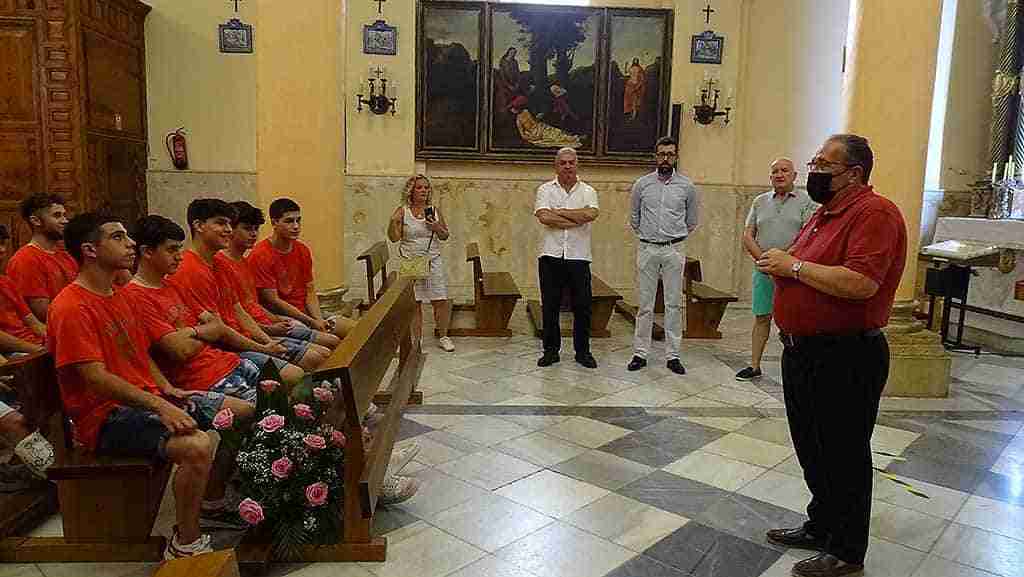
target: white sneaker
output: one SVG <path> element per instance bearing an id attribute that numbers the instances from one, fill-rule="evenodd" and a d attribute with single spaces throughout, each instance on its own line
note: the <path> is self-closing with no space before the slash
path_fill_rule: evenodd
<path id="1" fill-rule="evenodd" d="M 14 452 L 36 476 L 42 479 L 46 479 L 46 470 L 55 462 L 55 456 L 53 447 L 38 431 L 34 431 L 19 442 L 15 447 Z"/>
<path id="2" fill-rule="evenodd" d="M 447 352 L 454 352 L 455 348 L 454 344 L 450 337 L 446 336 L 440 338 L 438 342 L 440 348 Z"/>
<path id="3" fill-rule="evenodd" d="M 211 544 L 211 538 L 209 534 L 201 534 L 199 539 L 192 543 L 185 545 L 181 545 L 178 541 L 178 534 L 176 526 L 172 538 L 168 540 L 164 553 L 164 560 L 170 560 L 194 556 L 206 553 L 210 553 L 214 551 Z"/>
<path id="4" fill-rule="evenodd" d="M 419 487 L 419 481 L 413 478 L 393 475 L 386 478 L 382 484 L 378 498 L 378 504 L 388 505 L 400 503 L 409 499 L 415 495 Z"/>
<path id="5" fill-rule="evenodd" d="M 384 418 L 386 416 L 384 411 L 380 410 L 380 407 L 375 404 L 372 401 L 369 406 L 363 422 L 364 426 L 371 429 L 375 429 Z"/>
<path id="6" fill-rule="evenodd" d="M 387 472 L 385 477 L 390 477 L 399 473 L 407 466 L 420 451 L 420 446 L 414 442 L 406 446 L 392 452 Z"/>

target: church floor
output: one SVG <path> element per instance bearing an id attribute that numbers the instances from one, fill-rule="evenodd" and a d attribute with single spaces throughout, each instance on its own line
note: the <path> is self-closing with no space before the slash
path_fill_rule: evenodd
<path id="1" fill-rule="evenodd" d="M 739 384 L 732 376 L 747 364 L 749 314 L 737 307 L 726 317 L 722 341 L 683 341 L 683 360 L 689 374 L 681 378 L 665 370 L 659 345 L 647 369 L 629 374 L 631 325 L 613 317 L 612 338 L 593 340 L 598 369 L 586 370 L 573 362 L 571 341 L 564 341 L 562 363 L 538 370 L 539 340 L 527 335 L 527 322 L 521 306 L 513 322 L 520 335 L 507 339 L 456 339 L 457 353 L 446 354 L 426 339 L 427 361 L 421 382 L 426 404 L 408 410 L 398 444 L 417 442 L 423 450 L 402 474 L 417 476 L 423 485 L 414 499 L 378 512 L 378 529 L 389 536 L 389 560 L 382 564 L 277 565 L 269 574 L 296 577 L 681 577 L 686 576 L 747 577 L 789 576 L 790 565 L 809 554 L 769 546 L 764 539 L 765 529 L 800 524 L 808 495 L 793 453 L 781 398 L 777 341 L 770 344 L 763 380 Z M 866 575 L 873 577 L 1020 577 L 1024 569 L 1024 358 L 956 356 L 950 399 L 884 399 L 872 442 L 875 450 L 900 456 L 876 458 L 876 464 L 929 496 L 916 497 L 889 479 L 876 475 Z M 79 565 L 0 565 L 0 577 L 150 575 L 153 564 Z M 38 529 L 39 534 L 60 533 L 57 517 Z M 173 513 L 166 508 L 156 530 L 165 534 Z"/>

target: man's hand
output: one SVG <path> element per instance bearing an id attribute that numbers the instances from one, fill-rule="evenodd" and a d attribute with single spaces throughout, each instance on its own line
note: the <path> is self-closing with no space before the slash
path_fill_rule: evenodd
<path id="1" fill-rule="evenodd" d="M 190 391 L 171 386 L 163 390 L 162 393 L 166 396 L 177 399 L 183 400 L 189 398 L 189 397 L 203 394 L 203 391 Z"/>
<path id="2" fill-rule="evenodd" d="M 198 316 L 201 323 L 196 329 L 197 338 L 210 342 L 214 342 L 223 338 L 227 328 L 220 318 L 206 311 Z"/>
<path id="3" fill-rule="evenodd" d="M 330 332 L 329 326 L 327 322 L 321 319 L 314 318 L 310 324 L 311 328 L 321 332 Z"/>
<path id="4" fill-rule="evenodd" d="M 196 422 L 185 411 L 169 402 L 164 401 L 157 414 L 164 425 L 172 434 L 177 435 L 185 434 L 196 430 L 197 426 Z"/>
<path id="5" fill-rule="evenodd" d="M 264 330 L 267 334 L 275 336 L 286 336 L 293 325 L 287 321 L 279 321 L 269 325 L 265 326 Z"/>
<path id="6" fill-rule="evenodd" d="M 793 278 L 792 265 L 799 260 L 786 252 L 775 248 L 762 252 L 760 258 L 756 260 L 756 264 L 759 271 L 763 273 L 775 276 L 789 278 Z"/>
<path id="7" fill-rule="evenodd" d="M 259 352 L 272 356 L 279 357 L 284 355 L 287 353 L 287 349 L 278 341 L 271 341 L 270 343 L 264 344 Z"/>

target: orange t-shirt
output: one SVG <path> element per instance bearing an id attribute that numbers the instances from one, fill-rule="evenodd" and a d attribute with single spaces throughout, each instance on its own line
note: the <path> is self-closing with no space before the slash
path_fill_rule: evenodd
<path id="1" fill-rule="evenodd" d="M 8 334 L 33 344 L 43 345 L 43 338 L 35 332 L 31 328 L 25 321 L 25 317 L 33 314 L 17 289 L 16 285 L 10 277 L 3 275 L 0 279 L 0 330 Z"/>
<path id="2" fill-rule="evenodd" d="M 273 321 L 264 307 L 259 303 L 255 281 L 252 271 L 245 259 L 236 261 L 226 255 L 222 252 L 218 252 L 215 256 L 216 269 L 227 282 L 226 285 L 230 287 L 243 309 L 260 325 L 272 325 Z"/>
<path id="3" fill-rule="evenodd" d="M 247 258 L 255 279 L 256 289 L 277 289 L 280 298 L 306 313 L 307 288 L 313 280 L 313 270 L 311 252 L 305 244 L 299 241 L 294 242 L 291 250 L 287 253 L 281 253 L 272 246 L 269 239 L 264 239 L 254 246 Z"/>
<path id="4" fill-rule="evenodd" d="M 217 274 L 216 261 L 213 266 L 208 264 L 197 254 L 191 250 L 184 251 L 182 263 L 177 271 L 167 279 L 184 294 L 193 299 L 201 309 L 219 314 L 224 323 L 245 336 L 250 335 L 242 329 L 235 313 L 234 306 L 238 301 L 231 289 L 224 284 L 224 279 Z"/>
<path id="5" fill-rule="evenodd" d="M 76 284 L 70 284 L 51 302 L 48 312 L 48 344 L 55 360 L 63 404 L 67 415 L 73 420 L 75 439 L 91 450 L 95 450 L 100 429 L 111 411 L 120 406 L 116 401 L 100 396 L 89 387 L 72 365 L 89 362 L 102 362 L 108 371 L 140 389 L 159 396 L 160 392 L 150 372 L 149 358 L 146 352 L 151 344 L 130 304 L 119 292 L 111 296 L 100 295 Z"/>
<path id="6" fill-rule="evenodd" d="M 188 305 L 175 287 L 169 283 L 160 288 L 150 288 L 131 281 L 119 291 L 131 304 L 149 338 L 154 344 L 165 335 L 185 327 L 193 327 L 199 324 L 198 313 Z M 188 390 L 206 391 L 236 368 L 240 361 L 238 355 L 204 344 L 200 350 L 184 362 L 173 361 L 161 354 L 152 355 L 168 379 L 181 389 Z"/>
<path id="7" fill-rule="evenodd" d="M 40 298 L 54 299 L 61 290 L 76 279 L 79 267 L 69 253 L 62 249 L 50 253 L 30 244 L 26 244 L 17 250 L 8 262 L 6 270 L 8 276 L 13 279 L 20 293 L 25 299 Z"/>

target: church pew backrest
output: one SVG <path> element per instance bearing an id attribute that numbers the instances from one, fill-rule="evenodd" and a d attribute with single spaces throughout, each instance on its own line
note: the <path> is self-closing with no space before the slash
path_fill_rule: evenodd
<path id="1" fill-rule="evenodd" d="M 357 259 L 365 262 L 367 281 L 368 300 L 367 305 L 372 305 L 377 299 L 386 289 L 390 280 L 388 276 L 387 265 L 389 258 L 389 250 L 386 241 L 378 241 L 365 251 L 358 256 Z M 381 285 L 379 289 L 375 288 L 374 280 L 378 273 L 381 273 Z"/>

